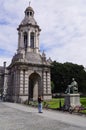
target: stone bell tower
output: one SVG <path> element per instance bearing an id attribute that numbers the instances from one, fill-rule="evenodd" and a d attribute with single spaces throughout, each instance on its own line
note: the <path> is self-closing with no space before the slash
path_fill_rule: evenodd
<path id="1" fill-rule="evenodd" d="M 18 30 L 19 34 L 18 47 L 18 53 L 23 53 L 23 55 L 25 51 L 25 53 L 30 52 L 39 53 L 39 35 L 41 30 L 39 26 L 38 27 L 37 23 L 34 18 L 34 9 L 33 11 L 32 7 L 28 6 L 30 7 L 26 8 L 25 12 L 25 16 L 20 25 L 19 26 Z"/>
<path id="2" fill-rule="evenodd" d="M 47 99 L 51 99 L 51 85 L 50 72 L 51 60 L 49 59 L 47 60 L 44 51 L 41 55 L 39 48 L 39 37 L 41 29 L 37 23 L 34 18 L 34 10 L 30 6 L 26 8 L 25 12 L 25 16 L 24 18 L 20 24 L 17 30 L 18 30 L 18 45 L 17 54 L 14 55 L 12 59 L 12 61 L 9 67 L 8 66 L 9 73 L 8 80 L 9 78 L 8 87 L 8 96 L 9 100 L 11 99 L 12 101 L 19 102 L 23 102 L 27 100 L 37 100 L 39 94 L 40 95 L 42 96 L 44 100 Z"/>

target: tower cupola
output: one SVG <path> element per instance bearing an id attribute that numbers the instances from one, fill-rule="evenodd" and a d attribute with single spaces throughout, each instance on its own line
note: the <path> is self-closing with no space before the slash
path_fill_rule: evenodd
<path id="1" fill-rule="evenodd" d="M 25 12 L 25 16 L 20 25 L 20 26 L 24 25 L 23 26 L 28 24 L 37 25 L 37 23 L 34 18 L 34 13 L 35 13 L 32 7 L 30 6 L 26 8 Z"/>
<path id="2" fill-rule="evenodd" d="M 30 7 L 27 7 L 25 11 L 25 15 L 28 17 L 33 17 L 34 15 L 34 9 L 33 11 L 32 7 L 28 6 Z"/>
<path id="3" fill-rule="evenodd" d="M 19 38 L 18 43 L 18 53 L 24 53 L 24 51 L 26 55 L 26 52 L 32 52 L 39 53 L 39 35 L 41 30 L 39 26 L 34 18 L 34 12 L 33 8 L 29 5 L 30 6 L 26 8 L 25 11 L 25 16 L 21 23 L 20 24 L 18 28 L 18 35 L 19 33 L 18 40 Z"/>

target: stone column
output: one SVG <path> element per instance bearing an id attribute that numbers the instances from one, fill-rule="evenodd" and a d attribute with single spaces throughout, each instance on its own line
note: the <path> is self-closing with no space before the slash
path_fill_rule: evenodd
<path id="1" fill-rule="evenodd" d="M 43 94 L 46 94 L 46 84 L 47 86 L 46 81 L 46 72 L 43 72 Z"/>
<path id="2" fill-rule="evenodd" d="M 36 31 L 34 34 L 34 52 L 38 52 L 36 50 L 37 46 L 36 37 Z"/>
<path id="3" fill-rule="evenodd" d="M 3 91 L 3 95 L 6 95 L 7 93 L 7 74 L 5 72 L 4 76 L 4 80 Z"/>
<path id="4" fill-rule="evenodd" d="M 51 73 L 47 72 L 47 93 L 50 94 L 51 94 L 51 83 L 50 74 Z"/>
<path id="5" fill-rule="evenodd" d="M 21 38 L 21 34 L 22 33 L 18 32 L 18 50 L 20 48 Z"/>
<path id="6" fill-rule="evenodd" d="M 23 70 L 20 70 L 20 95 L 23 95 Z"/>
<path id="7" fill-rule="evenodd" d="M 13 91 L 14 95 L 16 95 L 16 70 L 14 70 L 14 80 L 13 78 L 14 82 L 13 80 L 14 84 Z"/>
<path id="8" fill-rule="evenodd" d="M 14 95 L 13 98 L 15 102 L 18 102 L 19 94 L 19 88 L 18 84 L 19 80 L 18 75 L 18 70 L 15 69 L 14 72 L 14 82 L 13 91 Z"/>
<path id="9" fill-rule="evenodd" d="M 28 95 L 28 81 L 29 83 L 28 78 L 28 73 L 29 72 L 25 71 L 25 83 L 24 87 L 26 87 L 24 89 L 25 95 Z"/>
<path id="10" fill-rule="evenodd" d="M 20 47 L 23 48 L 24 48 L 24 40 L 23 31 L 19 32 L 21 33 L 20 43 Z"/>
<path id="11" fill-rule="evenodd" d="M 28 30 L 28 47 L 30 47 L 30 30 Z"/>
<path id="12" fill-rule="evenodd" d="M 39 54 L 39 37 L 40 33 L 38 31 L 37 36 L 37 44 L 38 50 L 37 50 Z"/>
<path id="13" fill-rule="evenodd" d="M 37 50 L 35 50 L 37 54 L 39 51 L 39 34 L 37 30 L 35 33 L 35 48 Z"/>
<path id="14" fill-rule="evenodd" d="M 28 95 L 28 72 L 25 70 L 21 70 L 20 73 L 20 95 L 21 93 L 24 97 L 24 95 Z"/>
<path id="15" fill-rule="evenodd" d="M 7 80 L 6 67 L 6 63 L 5 61 L 3 65 L 4 69 L 4 78 L 3 91 L 3 95 L 6 96 L 7 92 Z"/>
<path id="16" fill-rule="evenodd" d="M 28 45 L 27 50 L 29 53 L 30 49 L 30 30 L 28 28 Z"/>
<path id="17" fill-rule="evenodd" d="M 52 98 L 51 91 L 51 86 L 50 82 L 51 84 L 50 79 L 50 72 L 45 71 L 43 74 L 43 96 L 44 100 L 50 100 Z"/>
<path id="18" fill-rule="evenodd" d="M 19 70 L 16 70 L 16 94 L 19 95 L 20 82 L 20 75 Z"/>

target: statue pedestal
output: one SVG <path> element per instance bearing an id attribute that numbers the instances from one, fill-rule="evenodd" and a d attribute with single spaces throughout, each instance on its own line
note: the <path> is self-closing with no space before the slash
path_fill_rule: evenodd
<path id="1" fill-rule="evenodd" d="M 65 104 L 65 109 L 67 109 L 67 110 L 71 107 L 81 106 L 80 99 L 80 94 L 78 93 L 76 94 L 67 94 L 65 95 L 65 99 L 64 106 Z"/>

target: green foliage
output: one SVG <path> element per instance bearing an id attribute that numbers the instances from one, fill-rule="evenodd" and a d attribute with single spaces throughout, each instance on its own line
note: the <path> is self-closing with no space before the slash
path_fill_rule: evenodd
<path id="1" fill-rule="evenodd" d="M 53 81 L 51 81 L 51 88 L 52 94 L 54 91 L 55 87 Z"/>
<path id="2" fill-rule="evenodd" d="M 53 91 L 54 93 L 61 92 L 59 93 L 64 92 L 65 92 L 65 91 L 67 87 L 71 82 L 71 79 L 74 78 L 76 78 L 74 79 L 78 82 L 79 92 L 85 93 L 86 95 L 86 72 L 84 71 L 84 67 L 81 65 L 79 65 L 67 62 L 63 64 L 61 63 L 59 63 L 55 61 L 52 63 L 51 72 L 51 78 L 52 82 L 54 85 Z"/>

